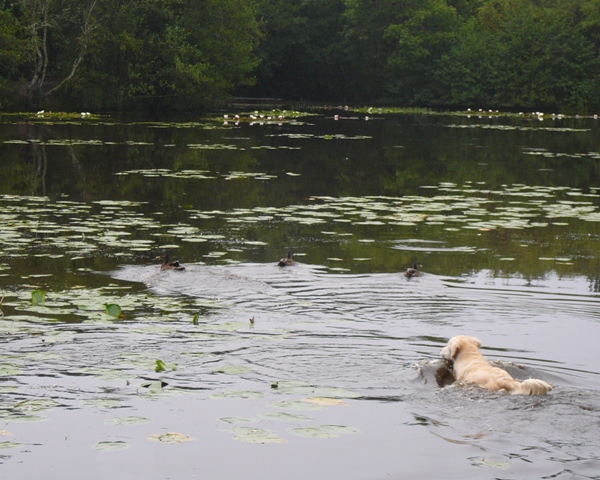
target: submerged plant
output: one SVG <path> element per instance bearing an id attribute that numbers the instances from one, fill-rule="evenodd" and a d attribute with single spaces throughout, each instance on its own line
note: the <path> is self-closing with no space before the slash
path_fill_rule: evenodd
<path id="1" fill-rule="evenodd" d="M 44 304 L 46 295 L 46 291 L 39 289 L 32 291 L 31 297 L 31 301 L 32 305 L 39 305 Z"/>

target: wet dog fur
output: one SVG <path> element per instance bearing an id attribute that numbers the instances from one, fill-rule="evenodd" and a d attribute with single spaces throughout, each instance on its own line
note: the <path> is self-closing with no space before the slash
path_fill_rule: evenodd
<path id="1" fill-rule="evenodd" d="M 529 379 L 522 382 L 514 379 L 507 371 L 491 365 L 480 352 L 481 342 L 477 338 L 463 335 L 452 337 L 446 346 L 441 351 L 441 356 L 446 360 L 453 362 L 454 377 L 458 381 L 473 383 L 492 391 L 504 390 L 510 394 L 533 395 L 544 395 L 552 390 L 552 386 L 544 381 L 536 379 Z"/>

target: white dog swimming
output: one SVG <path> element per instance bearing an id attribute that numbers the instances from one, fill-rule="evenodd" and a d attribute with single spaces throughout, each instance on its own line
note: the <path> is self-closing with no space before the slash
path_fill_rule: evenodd
<path id="1" fill-rule="evenodd" d="M 513 379 L 507 371 L 491 365 L 480 352 L 481 342 L 476 338 L 463 335 L 459 335 L 450 339 L 446 347 L 441 350 L 441 354 L 444 359 L 453 362 L 454 378 L 459 381 L 475 383 L 488 390 L 495 391 L 503 389 L 512 394 L 533 395 L 546 395 L 553 387 L 547 382 L 536 379 L 529 379 L 522 382 Z"/>

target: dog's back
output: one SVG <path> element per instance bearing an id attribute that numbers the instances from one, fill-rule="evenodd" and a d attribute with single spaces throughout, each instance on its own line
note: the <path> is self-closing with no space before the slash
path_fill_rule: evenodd
<path id="1" fill-rule="evenodd" d="M 511 394 L 532 395 L 544 395 L 552 390 L 552 386 L 546 382 L 536 379 L 529 379 L 522 382 L 514 379 L 507 371 L 489 364 L 479 350 L 481 343 L 477 338 L 461 335 L 452 338 L 442 350 L 441 355 L 446 359 L 454 362 L 454 372 L 456 380 L 475 383 L 488 390 L 495 391 L 503 389 Z"/>

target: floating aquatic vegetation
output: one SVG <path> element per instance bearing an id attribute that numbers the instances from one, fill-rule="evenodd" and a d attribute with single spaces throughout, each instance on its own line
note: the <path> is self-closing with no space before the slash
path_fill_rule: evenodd
<path id="1" fill-rule="evenodd" d="M 242 365 L 230 365 L 221 367 L 215 369 L 215 372 L 224 374 L 233 375 L 238 375 L 250 372 L 252 371 L 252 368 Z"/>
<path id="2" fill-rule="evenodd" d="M 562 127 L 551 127 L 514 125 L 480 124 L 447 124 L 446 128 L 469 129 L 501 130 L 510 131 L 541 131 L 564 132 L 587 132 L 592 129 L 586 129 Z"/>
<path id="3" fill-rule="evenodd" d="M 262 444 L 273 443 L 287 443 L 287 441 L 281 437 L 275 432 L 265 429 L 246 427 L 231 427 L 233 428 L 223 429 L 223 431 L 234 433 L 234 438 L 235 440 L 247 443 L 258 443 Z"/>
<path id="4" fill-rule="evenodd" d="M 287 430 L 292 434 L 305 437 L 323 439 L 338 438 L 345 435 L 352 435 L 360 433 L 360 430 L 354 427 L 339 425 L 323 425 L 321 426 L 313 427 L 295 428 Z"/>
<path id="5" fill-rule="evenodd" d="M 187 147 L 191 149 L 212 150 L 236 150 L 240 148 L 236 145 L 216 144 L 188 144 Z"/>
<path id="6" fill-rule="evenodd" d="M 9 449 L 22 448 L 24 444 L 8 441 L 2 441 L 4 442 L 0 442 L 0 450 L 5 450 Z"/>
<path id="7" fill-rule="evenodd" d="M 122 441 L 102 441 L 95 444 L 92 448 L 99 451 L 103 451 L 107 452 L 114 451 L 119 451 L 127 449 L 131 447 L 131 443 Z"/>
<path id="8" fill-rule="evenodd" d="M 511 464 L 509 462 L 502 460 L 496 460 L 488 458 L 478 457 L 480 458 L 472 458 L 472 465 L 488 468 L 505 470 L 510 468 Z"/>
<path id="9" fill-rule="evenodd" d="M 60 403 L 54 400 L 50 399 L 33 399 L 21 401 L 12 406 L 12 410 L 24 412 L 37 412 L 54 408 L 61 405 Z"/>
<path id="10" fill-rule="evenodd" d="M 116 409 L 121 408 L 126 404 L 123 400 L 115 398 L 98 397 L 96 398 L 88 398 L 83 400 L 83 403 L 87 405 L 92 406 L 103 409 Z"/>
<path id="11" fill-rule="evenodd" d="M 333 400 L 335 398 L 356 398 L 360 396 L 358 393 L 345 389 L 333 387 L 321 387 L 298 381 L 288 380 L 290 381 L 279 381 L 278 384 L 277 392 L 283 394 L 310 394 L 315 396 L 312 398 L 321 398 L 328 397 Z"/>
<path id="12" fill-rule="evenodd" d="M 363 140 L 370 139 L 373 137 L 364 135 L 347 136 L 343 134 L 330 134 L 328 135 L 315 136 L 314 138 L 318 138 L 328 140 Z"/>
<path id="13" fill-rule="evenodd" d="M 31 294 L 31 301 L 32 305 L 41 305 L 45 303 L 46 294 L 47 293 L 43 290 L 37 289 L 39 290 L 34 290 Z"/>
<path id="14" fill-rule="evenodd" d="M 286 422 L 301 422 L 312 421 L 313 419 L 305 415 L 299 414 L 295 414 L 283 412 L 268 412 L 270 413 L 261 414 L 259 417 L 266 420 L 270 420 Z"/>
<path id="15" fill-rule="evenodd" d="M 303 117 L 313 116 L 318 114 L 292 110 L 272 109 L 270 110 L 255 110 L 251 112 L 229 113 L 213 119 L 227 125 L 231 122 L 236 125 L 240 123 L 261 124 L 272 124 L 297 123 L 297 119 Z"/>
<path id="16" fill-rule="evenodd" d="M 224 392 L 217 394 L 212 395 L 211 398 L 215 399 L 232 398 L 246 399 L 255 400 L 260 399 L 264 397 L 264 393 L 257 391 L 240 391 L 236 390 L 234 391 L 230 391 Z"/>
<path id="17" fill-rule="evenodd" d="M 277 408 L 305 411 L 316 411 L 325 409 L 328 405 L 321 403 L 310 402 L 304 401 L 279 401 L 277 402 L 273 402 L 271 405 Z"/>
<path id="18" fill-rule="evenodd" d="M 223 176 L 225 180 L 241 179 L 252 178 L 262 180 L 268 180 L 273 179 L 278 177 L 275 175 L 269 175 L 265 173 L 253 172 L 249 172 L 233 171 Z"/>
<path id="19" fill-rule="evenodd" d="M 147 392 L 151 394 L 158 394 L 163 392 L 164 387 L 168 386 L 168 383 L 161 381 L 153 381 L 151 382 L 146 382 L 140 385 L 143 388 L 147 389 Z"/>
<path id="20" fill-rule="evenodd" d="M 224 418 L 220 418 L 220 421 L 231 424 L 241 424 L 254 423 L 258 421 L 258 419 L 249 417 L 222 417 Z"/>
<path id="21" fill-rule="evenodd" d="M 337 398 L 319 397 L 310 397 L 302 400 L 304 402 L 320 405 L 327 406 L 350 406 L 347 402 Z"/>
<path id="22" fill-rule="evenodd" d="M 428 114 L 433 115 L 447 115 L 453 113 L 444 112 L 442 113 L 438 111 L 426 108 L 418 107 L 375 107 L 369 106 L 353 107 L 347 106 L 343 110 L 367 114 L 409 114 L 413 115 L 417 114 L 422 115 Z"/>
<path id="23" fill-rule="evenodd" d="M 166 370 L 166 367 L 163 361 L 161 360 L 156 360 L 156 363 L 155 372 L 159 373 Z"/>
<path id="24" fill-rule="evenodd" d="M 116 318 L 121 319 L 125 318 L 121 308 L 118 304 L 104 304 L 105 310 L 106 313 L 110 316 Z"/>
<path id="25" fill-rule="evenodd" d="M 43 422 L 48 420 L 48 418 L 37 415 L 24 414 L 14 413 L 4 415 L 0 415 L 3 421 L 10 423 L 30 423 Z"/>
<path id="26" fill-rule="evenodd" d="M 149 440 L 164 443 L 179 444 L 187 442 L 192 442 L 196 439 L 186 434 L 175 432 L 165 432 L 167 433 L 157 434 L 151 435 L 146 438 Z"/>

